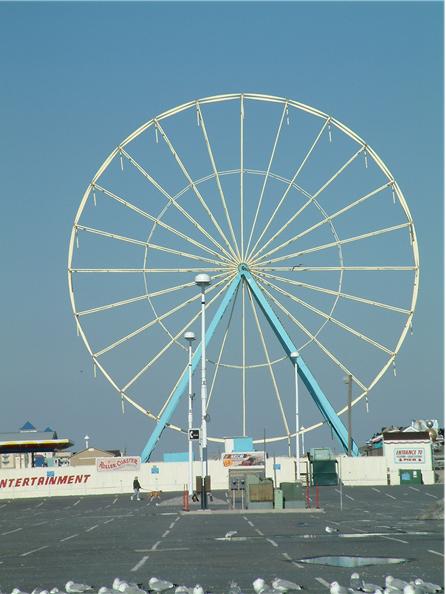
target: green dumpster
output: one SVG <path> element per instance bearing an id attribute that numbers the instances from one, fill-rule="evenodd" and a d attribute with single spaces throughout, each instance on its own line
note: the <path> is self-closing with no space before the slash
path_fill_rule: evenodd
<path id="1" fill-rule="evenodd" d="M 330 485 L 338 485 L 338 478 L 336 466 L 336 460 L 311 460 L 312 469 L 313 485 L 325 486 Z"/>
<path id="2" fill-rule="evenodd" d="M 422 471 L 418 469 L 419 470 L 405 469 L 399 469 L 400 484 L 422 484 Z"/>
<path id="3" fill-rule="evenodd" d="M 285 508 L 300 508 L 305 507 L 305 499 L 304 490 L 300 482 L 283 482 L 279 484 L 283 494 L 283 502 Z"/>

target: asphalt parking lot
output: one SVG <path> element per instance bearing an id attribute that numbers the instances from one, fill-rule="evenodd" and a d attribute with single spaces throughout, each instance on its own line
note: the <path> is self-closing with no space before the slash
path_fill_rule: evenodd
<path id="1" fill-rule="evenodd" d="M 98 588 L 103 585 L 110 586 L 115 576 L 147 585 L 148 579 L 154 575 L 179 584 L 193 585 L 200 582 L 209 592 L 227 592 L 229 582 L 234 579 L 244 592 L 253 592 L 252 583 L 258 576 L 270 580 L 276 576 L 298 582 L 309 592 L 327 592 L 327 584 L 334 579 L 347 586 L 353 568 L 305 564 L 302 560 L 310 557 L 333 555 L 396 557 L 407 559 L 404 564 L 367 566 L 357 570 L 369 581 L 380 584 L 388 574 L 408 580 L 417 577 L 443 584 L 444 560 L 444 520 L 418 518 L 443 497 L 443 485 L 391 487 L 344 487 L 342 512 L 340 508 L 340 493 L 336 487 L 320 487 L 320 510 L 281 514 L 270 513 L 228 514 L 206 512 L 188 515 L 182 512 L 180 494 L 164 493 L 160 506 L 145 499 L 137 503 L 125 495 L 9 500 L 0 500 L 0 591 L 9 592 L 14 586 L 30 593 L 37 586 L 48 589 L 56 586 L 62 589 L 68 580 L 87 582 Z M 218 493 L 213 508 L 221 511 L 225 506 L 216 502 L 225 495 Z M 223 538 L 228 530 L 238 531 L 235 537 L 228 541 Z M 325 531 L 326 525 L 339 530 L 330 535 Z"/>

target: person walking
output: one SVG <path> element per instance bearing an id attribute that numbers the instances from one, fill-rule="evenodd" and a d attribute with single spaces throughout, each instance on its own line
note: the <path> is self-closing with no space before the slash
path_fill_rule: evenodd
<path id="1" fill-rule="evenodd" d="M 137 476 L 135 476 L 133 483 L 133 491 L 134 491 L 131 497 L 131 500 L 133 500 L 135 496 L 138 501 L 140 501 L 140 489 L 142 488 L 140 484 Z"/>

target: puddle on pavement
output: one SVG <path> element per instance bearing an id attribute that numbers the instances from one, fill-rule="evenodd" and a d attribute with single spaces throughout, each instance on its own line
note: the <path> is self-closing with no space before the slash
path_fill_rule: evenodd
<path id="1" fill-rule="evenodd" d="M 320 565 L 340 567 L 349 567 L 347 568 L 375 565 L 396 564 L 407 562 L 409 559 L 401 558 L 375 557 L 347 556 L 324 556 L 320 557 L 314 557 L 299 559 L 299 563 L 315 564 Z"/>

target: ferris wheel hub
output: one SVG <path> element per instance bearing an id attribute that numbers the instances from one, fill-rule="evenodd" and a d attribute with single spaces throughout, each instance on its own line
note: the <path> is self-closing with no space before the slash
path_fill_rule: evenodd
<path id="1" fill-rule="evenodd" d="M 239 263 L 238 269 L 240 273 L 245 271 L 249 271 L 249 266 L 245 263 L 241 263 L 240 265 Z"/>

